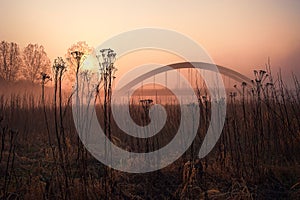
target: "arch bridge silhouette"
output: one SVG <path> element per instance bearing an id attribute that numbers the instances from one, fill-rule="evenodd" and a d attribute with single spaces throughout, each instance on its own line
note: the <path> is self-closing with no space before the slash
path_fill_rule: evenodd
<path id="1" fill-rule="evenodd" d="M 236 81 L 241 83 L 243 82 L 247 84 L 247 86 L 253 85 L 252 84 L 251 79 L 244 75 L 238 72 L 228 68 L 219 65 L 209 64 L 211 63 L 197 62 L 181 62 L 179 63 L 175 63 L 167 65 L 157 68 L 145 73 L 130 81 L 120 89 L 118 90 L 121 91 L 127 91 L 138 84 L 151 77 L 171 70 L 184 69 L 195 69 L 206 70 L 210 71 L 217 72 L 215 67 L 217 67 L 219 73 L 228 77 Z"/>

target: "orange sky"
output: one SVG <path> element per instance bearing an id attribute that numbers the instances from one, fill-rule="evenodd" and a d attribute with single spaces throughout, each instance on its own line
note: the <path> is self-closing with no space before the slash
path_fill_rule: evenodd
<path id="1" fill-rule="evenodd" d="M 122 32 L 144 27 L 156 27 L 174 30 L 190 37 L 204 47 L 216 63 L 238 71 L 247 75 L 251 75 L 252 69 L 264 66 L 269 55 L 275 69 L 279 67 L 288 71 L 294 71 L 300 75 L 299 65 L 300 58 L 300 1 L 295 0 L 277 1 L 273 0 L 241 1 L 226 0 L 222 1 L 203 1 L 191 0 L 187 1 L 147 0 L 108 1 L 94 0 L 81 1 L 77 0 L 66 0 L 62 1 L 54 0 L 35 1 L 31 0 L 1 0 L 0 7 L 0 40 L 4 40 L 17 42 L 21 47 L 25 47 L 28 43 L 38 43 L 44 45 L 51 60 L 58 56 L 64 56 L 67 48 L 78 41 L 85 41 L 92 46 L 96 46 L 112 36 Z M 171 63 L 174 57 L 170 56 Z"/>

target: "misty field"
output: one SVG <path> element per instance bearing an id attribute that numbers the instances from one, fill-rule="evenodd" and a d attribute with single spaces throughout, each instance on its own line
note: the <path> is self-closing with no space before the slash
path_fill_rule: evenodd
<path id="1" fill-rule="evenodd" d="M 280 1 L 219 1 L 179 1 L 65 0 L 60 1 L 46 0 L 0 0 L 0 200 L 282 200 L 300 200 L 300 0 Z"/>
<path id="2" fill-rule="evenodd" d="M 75 127 L 70 103 L 69 94 L 64 94 L 49 87 L 34 85 L 30 90 L 35 92 L 24 92 L 7 93 L 5 88 L 12 88 L 14 84 L 8 84 L 1 89 L 0 104 L 0 132 L 1 136 L 0 155 L 1 190 L 0 195 L 1 199 L 296 199 L 300 197 L 300 117 L 300 84 L 295 76 L 293 88 L 287 88 L 279 76 L 273 79 L 268 76 L 268 81 L 261 82 L 267 72 L 261 70 L 255 73 L 253 85 L 249 86 L 245 82 L 234 86 L 232 91 L 228 92 L 226 120 L 221 137 L 211 153 L 203 159 L 197 158 L 201 143 L 206 133 L 210 120 L 210 98 L 205 89 L 200 87 L 196 89 L 201 118 L 196 139 L 186 153 L 174 163 L 158 171 L 142 174 L 131 174 L 114 170 L 104 165 L 91 156 L 78 138 Z M 178 103 L 174 102 L 164 105 L 168 115 L 167 122 L 158 135 L 145 139 L 138 139 L 127 135 L 119 130 L 111 116 L 106 116 L 102 113 L 110 113 L 110 104 L 101 100 L 97 107 L 97 118 L 104 129 L 109 129 L 108 138 L 115 144 L 128 151 L 137 152 L 149 152 L 160 148 L 170 142 L 177 131 L 180 120 L 180 109 Z M 130 106 L 130 113 L 133 120 L 140 125 L 146 125 L 150 122 L 145 108 L 140 101 L 132 99 Z M 138 162 L 135 160 L 126 160 L 122 162 Z M 148 101 L 150 107 L 153 102 Z"/>

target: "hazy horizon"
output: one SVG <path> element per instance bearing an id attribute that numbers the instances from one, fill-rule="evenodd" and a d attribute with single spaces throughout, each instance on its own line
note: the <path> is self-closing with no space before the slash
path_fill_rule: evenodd
<path id="1" fill-rule="evenodd" d="M 230 68 L 251 77 L 253 69 L 264 68 L 269 56 L 275 73 L 280 67 L 286 77 L 292 72 L 299 74 L 300 34 L 299 14 L 300 2 L 295 0 L 285 1 L 193 1 L 185 2 L 151 1 L 91 1 L 37 1 L 31 0 L 27 1 L 3 0 L 1 4 L 0 21 L 1 26 L 0 39 L 15 42 L 23 48 L 29 43 L 37 43 L 44 46 L 52 62 L 58 56 L 64 56 L 70 46 L 79 41 L 85 41 L 94 48 L 107 39 L 122 32 L 144 27 L 156 27 L 174 30 L 189 37 L 205 48 L 216 64 Z M 165 54 L 158 54 L 154 56 L 147 54 L 125 58 L 126 62 L 119 64 L 120 72 L 128 71 L 135 64 L 154 61 L 164 64 L 177 62 L 178 58 L 173 56 L 165 57 Z"/>

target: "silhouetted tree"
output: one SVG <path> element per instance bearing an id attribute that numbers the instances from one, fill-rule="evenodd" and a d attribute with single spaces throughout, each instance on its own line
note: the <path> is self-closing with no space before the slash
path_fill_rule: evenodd
<path id="1" fill-rule="evenodd" d="M 8 81 L 14 81 L 17 77 L 17 75 L 22 64 L 22 58 L 21 58 L 19 46 L 15 43 L 11 42 L 11 43 L 4 41 L 3 40 L 0 44 L 0 77 Z"/>
<path id="2" fill-rule="evenodd" d="M 24 49 L 23 54 L 23 61 L 24 65 L 22 68 L 22 75 L 23 75 L 25 79 L 29 80 L 33 83 L 38 80 L 39 80 L 40 76 L 40 73 L 43 72 L 47 73 L 49 71 L 51 63 L 45 51 L 43 46 L 42 45 L 34 44 L 30 44 Z"/>
<path id="3" fill-rule="evenodd" d="M 88 46 L 88 44 L 84 41 L 80 41 L 75 44 L 74 44 L 68 49 L 66 54 L 65 57 L 67 61 L 68 67 L 68 71 L 67 71 L 65 76 L 67 77 L 69 81 L 74 82 L 77 75 L 79 69 L 78 66 L 82 66 L 81 65 L 84 60 L 84 56 L 88 55 L 88 54 L 92 53 L 93 49 L 93 48 Z M 74 55 L 75 52 L 81 53 L 80 59 L 78 60 L 79 57 Z"/>

